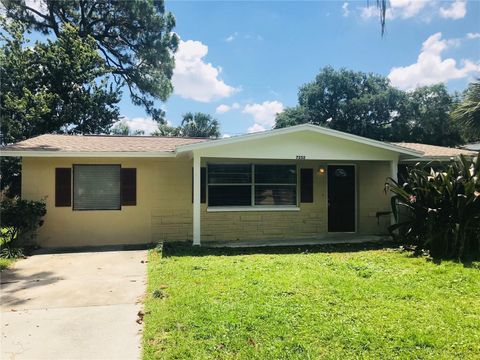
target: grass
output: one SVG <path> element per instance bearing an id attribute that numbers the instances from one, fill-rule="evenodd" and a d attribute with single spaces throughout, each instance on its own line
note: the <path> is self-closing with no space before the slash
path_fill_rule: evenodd
<path id="1" fill-rule="evenodd" d="M 145 305 L 144 359 L 344 359 L 348 358 L 385 359 L 395 358 L 424 359 L 480 358 L 480 270 L 478 266 L 467 266 L 449 261 L 436 264 L 421 257 L 413 257 L 410 253 L 387 249 L 344 247 L 323 248 L 319 247 L 244 250 L 208 249 L 177 245 L 165 247 L 163 254 L 150 251 L 148 267 L 148 292 Z"/>

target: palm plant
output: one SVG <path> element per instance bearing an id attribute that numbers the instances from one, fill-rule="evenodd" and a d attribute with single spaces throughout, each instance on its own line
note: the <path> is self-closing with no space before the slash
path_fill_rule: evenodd
<path id="1" fill-rule="evenodd" d="M 480 256 L 480 157 L 470 160 L 462 156 L 460 159 L 454 160 L 444 168 L 438 171 L 429 166 L 423 168 L 418 165 L 408 170 L 407 181 L 403 185 L 390 178 L 387 187 L 394 195 L 392 199 L 392 207 L 397 223 L 390 227 L 390 231 L 400 230 L 403 240 L 420 248 L 430 250 L 431 255 L 436 257 L 465 258 Z"/>
<path id="2" fill-rule="evenodd" d="M 467 133 L 471 136 L 480 139 L 480 78 L 475 82 L 470 83 L 463 100 L 451 114 L 452 118 L 462 125 Z"/>
<path id="3" fill-rule="evenodd" d="M 219 124 L 217 120 L 208 114 L 198 112 L 194 114 L 190 112 L 184 114 L 180 129 L 180 136 L 187 137 L 195 137 L 216 138 L 220 135 Z"/>

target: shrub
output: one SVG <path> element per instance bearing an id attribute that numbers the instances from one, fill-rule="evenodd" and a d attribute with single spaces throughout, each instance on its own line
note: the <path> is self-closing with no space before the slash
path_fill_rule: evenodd
<path id="1" fill-rule="evenodd" d="M 407 168 L 406 182 L 401 185 L 390 178 L 387 187 L 394 195 L 392 199 L 392 208 L 397 223 L 389 228 L 391 232 L 398 230 L 404 241 L 420 248 L 429 250 L 431 255 L 435 257 L 460 258 L 468 258 L 480 256 L 480 156 L 472 160 L 462 157 L 458 160 L 453 160 L 441 170 L 434 170 L 431 166 Z"/>
<path id="2" fill-rule="evenodd" d="M 32 240 L 35 234 L 35 230 L 39 227 L 43 225 L 43 217 L 46 213 L 46 206 L 44 202 L 40 201 L 35 201 L 23 200 L 18 197 L 11 198 L 3 197 L 0 201 L 0 215 L 1 237 L 2 248 L 8 247 L 13 248 L 23 246 Z"/>

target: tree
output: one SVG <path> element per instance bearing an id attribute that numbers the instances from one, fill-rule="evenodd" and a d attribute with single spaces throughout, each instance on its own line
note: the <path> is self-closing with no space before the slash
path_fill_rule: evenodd
<path id="1" fill-rule="evenodd" d="M 218 138 L 220 135 L 219 124 L 218 120 L 212 117 L 211 115 L 199 112 L 194 114 L 189 112 L 184 115 L 180 126 L 176 127 L 173 127 L 166 124 L 160 124 L 158 130 L 152 135 L 159 136 L 193 137 L 208 138 Z"/>
<path id="2" fill-rule="evenodd" d="M 69 25 L 65 26 L 59 38 L 55 41 L 49 40 L 45 43 L 37 43 L 29 48 L 23 34 L 23 27 L 17 23 L 4 24 L 7 33 L 1 35 L 3 45 L 0 49 L 0 76 L 2 80 L 2 91 L 0 95 L 1 144 L 5 144 L 47 133 L 105 133 L 118 118 L 119 112 L 116 105 L 120 99 L 120 92 L 112 87 L 105 76 L 108 72 L 96 50 L 95 44 L 92 38 L 80 38 L 76 29 Z"/>
<path id="3" fill-rule="evenodd" d="M 298 94 L 299 106 L 287 109 L 284 113 L 277 115 L 275 128 L 301 123 L 310 123 L 327 126 L 334 129 L 385 141 L 390 138 L 392 126 L 403 119 L 397 115 L 404 98 L 404 94 L 390 85 L 388 79 L 380 75 L 370 74 L 343 69 L 335 70 L 331 67 L 324 67 L 316 77 L 314 81 L 301 86 Z"/>
<path id="4" fill-rule="evenodd" d="M 466 91 L 465 92 L 462 100 L 451 114 L 454 121 L 455 121 L 463 128 L 467 138 L 470 141 L 480 141 L 480 79 L 477 79 L 477 81 L 470 83 Z"/>
<path id="5" fill-rule="evenodd" d="M 111 130 L 110 133 L 114 135 L 134 136 L 143 135 L 146 133 L 142 130 L 132 130 L 126 121 L 122 120 L 116 124 L 115 125 Z"/>
<path id="6" fill-rule="evenodd" d="M 458 124 L 452 121 L 450 117 L 450 112 L 454 105 L 454 99 L 448 92 L 444 84 L 419 87 L 412 92 L 407 93 L 407 100 L 405 112 L 407 123 L 409 130 L 409 138 L 399 140 L 409 141 L 442 146 L 454 146 L 463 143 L 463 141 Z"/>
<path id="7" fill-rule="evenodd" d="M 216 138 L 220 136 L 219 125 L 218 120 L 212 117 L 211 115 L 199 112 L 195 113 L 195 114 L 189 112 L 183 115 L 183 119 L 180 128 L 180 136 L 187 137 L 195 137 Z"/>
<path id="8" fill-rule="evenodd" d="M 396 141 L 417 142 L 436 145 L 451 146 L 459 144 L 463 142 L 458 126 L 450 120 L 449 114 L 455 103 L 454 97 L 449 94 L 445 86 L 441 84 L 419 88 L 412 92 L 405 92 L 391 86 L 388 78 L 378 75 L 352 71 L 344 69 L 335 70 L 331 67 L 326 67 L 316 76 L 315 80 L 300 87 L 298 95 L 299 105 L 288 109 L 276 116 L 276 128 L 305 123 L 311 123 L 362 136 L 385 141 Z"/>
<path id="9" fill-rule="evenodd" d="M 147 112 L 157 121 L 163 121 L 163 111 L 154 107 L 154 100 L 159 99 L 165 101 L 173 90 L 171 82 L 174 66 L 173 54 L 177 50 L 179 39 L 172 31 L 175 25 L 174 15 L 165 11 L 163 0 L 139 0 L 117 1 L 81 0 L 60 1 L 56 0 L 43 0 L 41 9 L 33 8 L 26 0 L 0 0 L 4 6 L 6 16 L 25 25 L 27 30 L 34 30 L 60 38 L 64 28 L 69 25 L 78 30 L 78 36 L 83 39 L 92 39 L 103 58 L 104 65 L 114 77 L 118 85 L 126 85 L 134 104 L 144 106 Z"/>

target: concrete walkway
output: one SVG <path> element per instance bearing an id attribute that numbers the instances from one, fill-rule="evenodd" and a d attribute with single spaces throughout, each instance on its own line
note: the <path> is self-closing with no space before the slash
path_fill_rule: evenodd
<path id="1" fill-rule="evenodd" d="M 141 334 L 142 326 L 136 322 L 146 284 L 146 250 L 139 251 L 115 251 L 36 255 L 14 264 L 13 268 L 2 272 L 0 301 L 1 319 L 0 359 L 139 359 L 141 355 Z"/>

